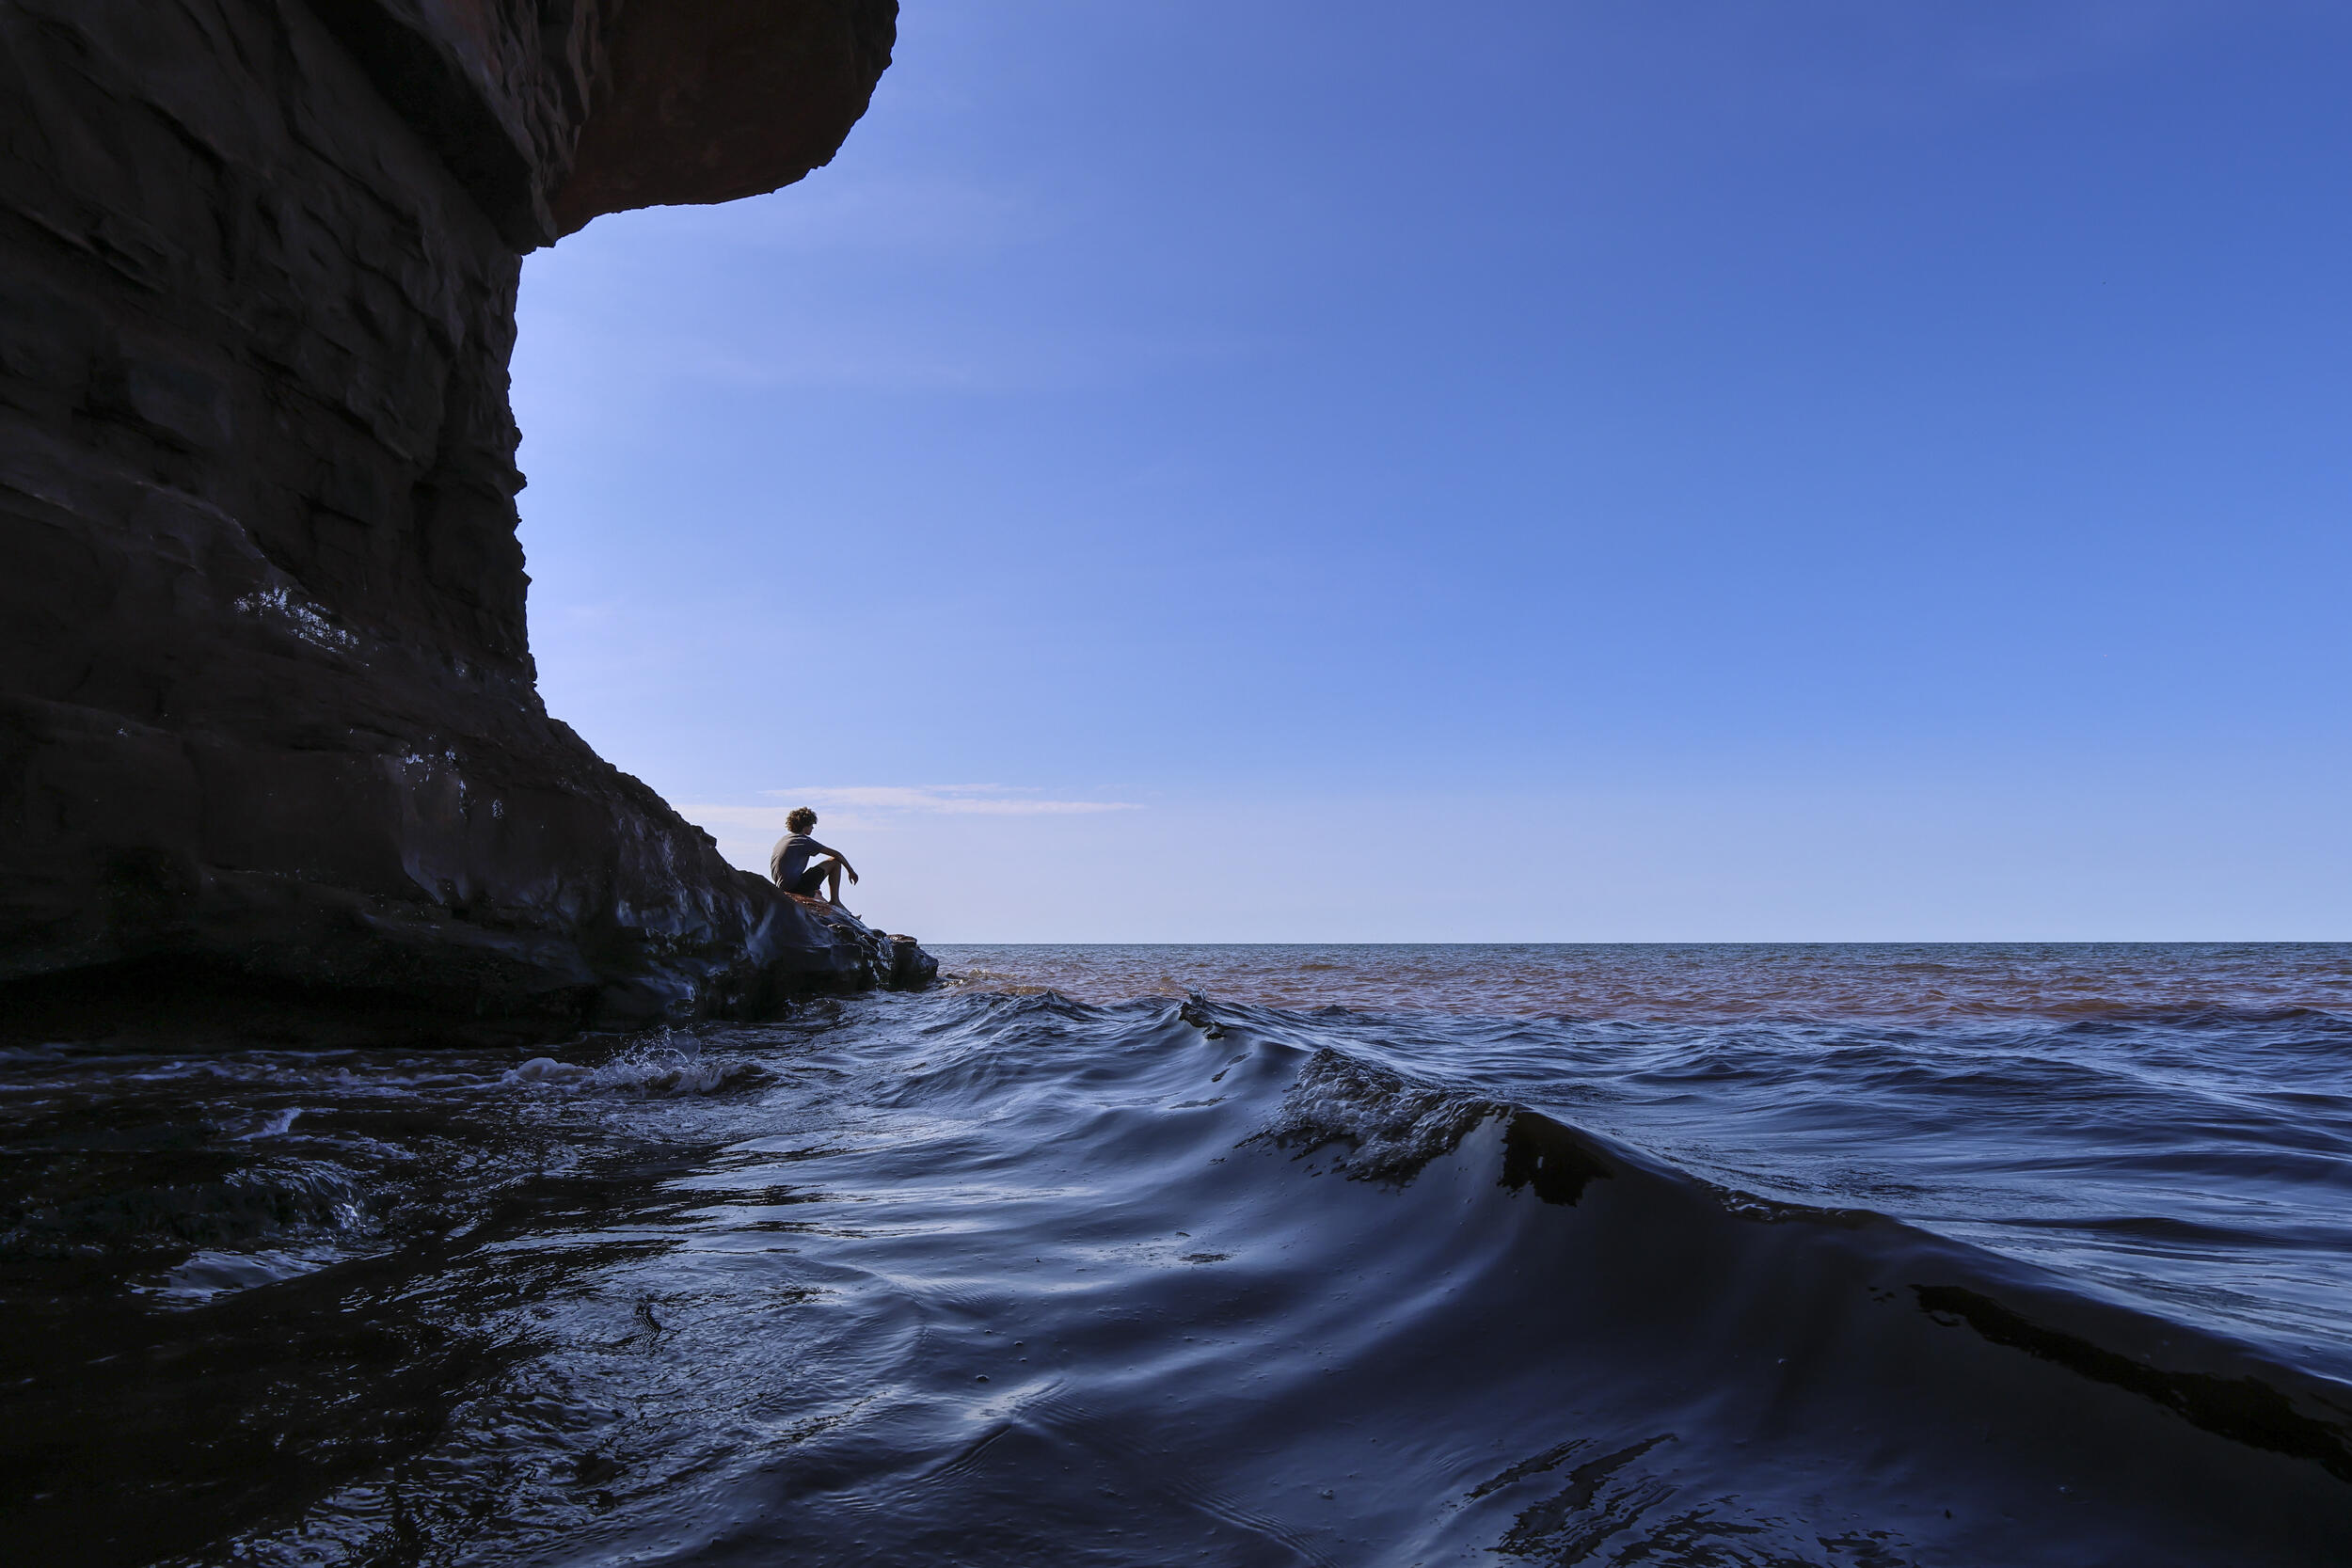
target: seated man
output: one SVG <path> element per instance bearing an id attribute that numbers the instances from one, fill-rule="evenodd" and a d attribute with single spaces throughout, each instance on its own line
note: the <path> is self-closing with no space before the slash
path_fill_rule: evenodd
<path id="1" fill-rule="evenodd" d="M 840 880 L 845 872 L 853 886 L 860 879 L 840 853 L 807 836 L 818 819 L 813 810 L 803 807 L 795 809 L 787 816 L 787 836 L 778 842 L 771 854 L 771 877 L 785 892 L 804 896 L 817 896 L 819 886 L 824 887 L 826 901 L 837 904 Z M 830 858 L 813 865 L 809 863 L 813 856 L 820 854 Z"/>

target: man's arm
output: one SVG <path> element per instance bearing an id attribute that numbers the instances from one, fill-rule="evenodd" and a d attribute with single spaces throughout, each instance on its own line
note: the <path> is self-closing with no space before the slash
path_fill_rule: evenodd
<path id="1" fill-rule="evenodd" d="M 819 851 L 839 863 L 850 882 L 854 885 L 860 881 L 859 876 L 844 855 L 838 850 L 811 840 L 813 849 Z"/>

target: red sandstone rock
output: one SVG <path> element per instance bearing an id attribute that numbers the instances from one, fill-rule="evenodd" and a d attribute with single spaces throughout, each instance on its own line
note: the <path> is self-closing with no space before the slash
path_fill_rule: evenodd
<path id="1" fill-rule="evenodd" d="M 0 0 L 0 984 L 20 1014 L 27 984 L 94 997 L 171 982 L 269 988 L 556 1034 L 583 1022 L 759 1009 L 794 986 L 883 983 L 913 974 L 892 942 L 855 923 L 818 918 L 721 859 L 709 840 L 543 711 L 527 645 L 507 373 L 519 253 L 592 213 L 636 201 L 707 200 L 795 179 L 838 145 L 887 57 L 892 6 L 868 0 L 749 5 L 630 0 L 622 30 L 600 0 Z M 597 102 L 651 139 L 595 135 Z"/>
<path id="2" fill-rule="evenodd" d="M 557 231 L 568 234 L 601 214 L 655 204 L 726 201 L 776 189 L 828 163 L 866 104 L 895 41 L 896 0 L 708 0 L 693 5 L 634 2 L 621 15 L 611 43 L 611 70 L 580 140 L 568 179 L 553 201 Z"/>

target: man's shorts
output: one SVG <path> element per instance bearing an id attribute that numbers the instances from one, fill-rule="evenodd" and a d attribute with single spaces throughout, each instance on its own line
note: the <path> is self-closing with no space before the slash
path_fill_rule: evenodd
<path id="1" fill-rule="evenodd" d="M 802 896 L 816 896 L 825 882 L 828 868 L 832 863 L 826 863 L 809 865 L 787 891 Z"/>

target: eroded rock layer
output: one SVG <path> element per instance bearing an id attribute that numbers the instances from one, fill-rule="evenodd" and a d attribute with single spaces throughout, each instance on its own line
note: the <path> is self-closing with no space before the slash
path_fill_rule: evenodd
<path id="1" fill-rule="evenodd" d="M 616 0 L 0 0 L 0 983 L 96 994 L 199 976 L 558 1032 L 581 1022 L 755 1010 L 798 985 L 908 981 L 923 967 L 878 935 L 727 865 L 706 836 L 545 713 L 528 648 L 507 373 L 520 253 L 620 206 L 734 197 L 788 182 L 832 156 L 889 58 L 892 0 L 784 0 L 763 5 Z"/>

